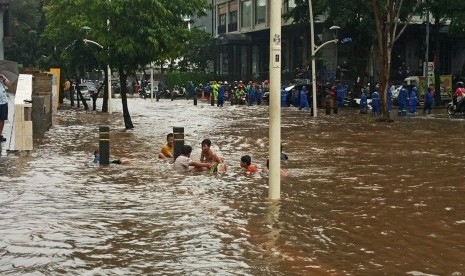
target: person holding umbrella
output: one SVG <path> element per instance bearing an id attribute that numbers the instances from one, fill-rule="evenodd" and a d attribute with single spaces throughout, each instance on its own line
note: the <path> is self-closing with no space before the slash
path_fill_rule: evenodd
<path id="1" fill-rule="evenodd" d="M 10 81 L 6 78 L 4 74 L 0 74 L 0 142 L 5 142 L 6 138 L 2 135 L 2 133 L 4 126 L 5 120 L 9 119 L 8 118 L 8 101 L 6 89 L 11 85 Z"/>

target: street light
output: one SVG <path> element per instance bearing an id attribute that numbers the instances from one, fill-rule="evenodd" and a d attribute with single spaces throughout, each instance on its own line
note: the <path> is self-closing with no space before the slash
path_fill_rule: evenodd
<path id="1" fill-rule="evenodd" d="M 334 57 L 335 64 L 334 69 L 336 74 L 337 74 L 338 66 L 338 57 L 337 44 L 334 48 Z M 339 26 L 332 26 L 329 28 L 332 32 L 333 30 L 333 38 L 336 39 L 338 38 L 338 32 L 340 28 Z"/>
<path id="2" fill-rule="evenodd" d="M 112 114 L 112 98 L 111 79 L 111 69 L 109 64 L 107 64 L 107 73 L 108 77 L 107 78 L 108 100 L 107 105 L 108 103 L 108 113 L 111 114 Z M 83 39 L 83 42 L 87 44 L 88 43 L 94 44 L 95 45 L 102 49 L 104 49 L 104 47 L 100 44 L 95 41 L 87 39 Z M 86 31 L 90 30 L 90 27 L 85 26 L 81 29 L 87 30 Z"/>
<path id="3" fill-rule="evenodd" d="M 315 62 L 316 57 L 315 56 L 316 52 L 325 46 L 331 43 L 335 43 L 339 42 L 335 34 L 335 39 L 326 42 L 317 47 L 315 46 L 314 35 L 314 21 L 312 5 L 312 0 L 309 0 L 309 10 L 310 20 L 311 42 L 311 48 L 312 70 L 312 95 L 313 99 L 312 103 L 313 109 L 313 116 L 317 118 L 317 108 L 316 85 L 316 60 Z M 329 29 L 332 30 L 336 33 L 341 28 L 337 26 L 333 26 Z"/>

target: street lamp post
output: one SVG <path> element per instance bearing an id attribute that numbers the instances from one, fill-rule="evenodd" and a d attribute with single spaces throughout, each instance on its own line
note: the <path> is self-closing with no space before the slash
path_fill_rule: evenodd
<path id="1" fill-rule="evenodd" d="M 315 53 L 323 47 L 331 43 L 337 43 L 338 39 L 336 38 L 332 40 L 328 41 L 317 47 L 315 46 L 314 35 L 314 21 L 312 5 L 312 0 L 309 0 L 309 7 L 310 25 L 310 29 L 311 33 L 310 36 L 311 40 L 310 45 L 311 49 L 312 71 L 312 94 L 313 102 L 312 100 L 313 112 L 313 116 L 317 118 L 317 105 L 316 84 L 316 58 Z M 337 32 L 339 28 L 338 26 L 332 26 L 330 29 Z"/>
<path id="2" fill-rule="evenodd" d="M 111 69 L 109 64 L 107 64 L 107 70 L 108 78 L 107 76 L 108 99 L 108 103 L 107 101 L 108 107 L 108 113 L 111 114 L 112 114 L 112 97 L 111 78 Z M 102 49 L 104 48 L 102 45 L 92 40 L 87 39 L 83 39 L 83 42 L 87 44 L 88 43 L 94 44 Z"/>

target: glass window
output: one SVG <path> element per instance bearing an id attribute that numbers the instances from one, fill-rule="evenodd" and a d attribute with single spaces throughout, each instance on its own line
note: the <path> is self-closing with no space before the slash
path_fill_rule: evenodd
<path id="1" fill-rule="evenodd" d="M 288 0 L 288 9 L 291 10 L 295 8 L 296 6 L 295 0 Z"/>
<path id="2" fill-rule="evenodd" d="M 229 24 L 237 23 L 237 11 L 232 11 L 234 12 L 230 12 L 230 19 L 229 17 L 230 21 L 229 22 L 231 23 Z"/>
<path id="3" fill-rule="evenodd" d="M 294 9 L 296 6 L 295 0 L 285 0 L 284 3 L 283 12 L 286 13 L 287 13 Z"/>
<path id="4" fill-rule="evenodd" d="M 266 0 L 256 0 L 255 15 L 255 24 L 261 24 L 265 23 L 266 19 Z"/>
<path id="5" fill-rule="evenodd" d="M 237 31 L 237 11 L 234 11 L 229 13 L 229 20 L 228 31 L 231 32 Z"/>
<path id="6" fill-rule="evenodd" d="M 252 7 L 251 0 L 248 0 L 241 2 L 241 27 L 247 27 L 251 26 L 251 19 Z"/>
<path id="7" fill-rule="evenodd" d="M 226 24 L 226 14 L 220 14 L 219 17 L 219 25 L 221 26 L 225 26 Z"/>

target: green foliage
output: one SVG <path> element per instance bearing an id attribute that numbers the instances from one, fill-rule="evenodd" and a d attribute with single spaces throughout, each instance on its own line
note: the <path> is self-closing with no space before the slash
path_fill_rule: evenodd
<path id="1" fill-rule="evenodd" d="M 166 74 L 166 83 L 168 87 L 172 87 L 176 85 L 185 87 L 188 83 L 190 81 L 194 82 L 193 83 L 195 87 L 196 86 L 200 83 L 204 85 L 208 82 L 214 79 L 214 77 L 212 73 L 197 72 L 170 72 Z"/>
<path id="2" fill-rule="evenodd" d="M 189 34 L 189 35 L 184 48 L 181 52 L 182 60 L 178 64 L 180 70 L 185 71 L 192 70 L 196 72 L 206 72 L 210 71 L 213 67 L 214 55 L 214 39 L 211 34 L 199 29 L 193 29 Z"/>
<path id="3" fill-rule="evenodd" d="M 16 0 L 11 2 L 10 7 L 10 28 L 12 32 L 12 39 L 11 43 L 6 43 L 5 48 L 5 55 L 6 59 L 13 60 L 25 66 L 30 66 L 37 67 L 37 62 L 42 56 L 43 52 L 38 43 L 40 34 L 42 33 L 43 23 L 42 25 L 43 15 L 41 3 L 36 0 Z"/>
<path id="4" fill-rule="evenodd" d="M 81 40 L 86 37 L 97 42 L 102 45 L 106 51 L 101 51 L 94 49 L 97 60 L 102 64 L 110 63 L 113 68 L 122 66 L 125 72 L 130 72 L 153 61 L 165 60 L 169 58 L 178 58 L 183 45 L 188 38 L 189 32 L 182 16 L 190 16 L 203 14 L 208 5 L 207 0 L 193 0 L 189 1 L 175 0 L 134 0 L 130 1 L 124 0 L 98 1 L 90 0 L 47 0 L 45 9 L 48 21 L 46 31 L 42 38 L 45 43 L 56 45 L 60 52 L 64 52 L 66 47 L 74 40 Z M 78 54 L 73 49 L 67 48 L 69 52 L 66 56 Z M 82 26 L 91 26 L 87 34 L 82 30 Z M 70 61 L 69 57 L 63 61 Z"/>

